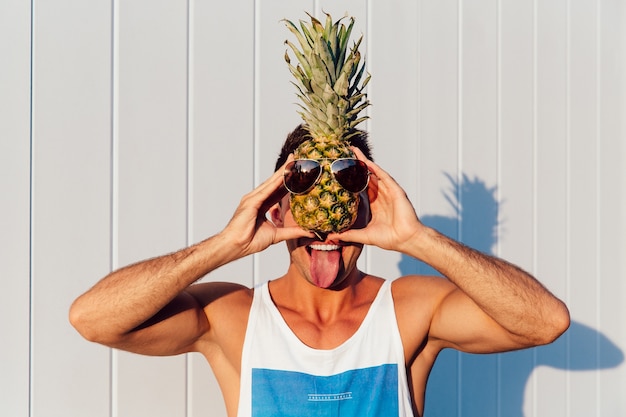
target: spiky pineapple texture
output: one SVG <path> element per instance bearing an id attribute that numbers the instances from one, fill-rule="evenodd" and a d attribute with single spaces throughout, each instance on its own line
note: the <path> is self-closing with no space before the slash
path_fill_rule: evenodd
<path id="1" fill-rule="evenodd" d="M 285 20 L 286 26 L 297 38 L 299 47 L 291 42 L 285 41 L 298 59 L 298 65 L 292 66 L 289 53 L 285 52 L 285 59 L 291 72 L 296 79 L 297 95 L 301 101 L 299 112 L 311 137 L 309 141 L 304 142 L 294 153 L 296 159 L 311 159 L 322 160 L 323 171 L 321 181 L 306 195 L 290 195 L 291 211 L 296 222 L 305 229 L 326 233 L 345 230 L 353 224 L 358 214 L 359 195 L 344 190 L 330 174 L 330 159 L 355 157 L 350 149 L 349 139 L 356 133 L 356 126 L 368 116 L 359 117 L 359 113 L 371 104 L 363 90 L 371 78 L 368 73 L 365 77 L 365 64 L 358 49 L 363 37 L 362 35 L 349 50 L 348 44 L 355 20 L 350 18 L 347 26 L 342 22 L 343 18 L 333 22 L 331 15 L 327 14 L 325 25 L 309 14 L 310 22 L 300 20 L 300 29 L 289 20 Z"/>
<path id="2" fill-rule="evenodd" d="M 348 52 L 348 44 L 354 24 L 354 18 L 350 18 L 348 26 L 342 23 L 343 18 L 333 22 L 331 15 L 327 14 L 325 25 L 309 14 L 311 22 L 300 21 L 300 31 L 296 25 L 289 20 L 285 20 L 287 27 L 297 38 L 300 48 L 291 42 L 286 41 L 298 60 L 298 64 L 294 67 L 291 63 L 289 54 L 285 52 L 285 58 L 291 72 L 297 81 L 298 96 L 302 102 L 300 113 L 312 137 L 334 137 L 345 140 L 352 135 L 357 124 L 368 118 L 357 116 L 370 104 L 363 90 L 371 78 L 368 73 L 359 86 L 365 71 L 365 62 L 361 63 L 361 55 L 358 49 L 364 36 L 358 39 Z"/>

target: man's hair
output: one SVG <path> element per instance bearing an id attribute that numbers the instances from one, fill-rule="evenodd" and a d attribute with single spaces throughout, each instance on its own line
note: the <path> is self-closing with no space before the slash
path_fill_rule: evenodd
<path id="1" fill-rule="evenodd" d="M 275 171 L 283 165 L 287 159 L 289 155 L 297 149 L 299 145 L 306 141 L 312 139 L 307 129 L 301 124 L 300 124 L 287 136 L 275 165 Z M 368 159 L 373 160 L 372 154 L 367 132 L 360 130 L 356 130 L 356 134 L 352 136 L 349 140 L 350 145 L 359 148 Z"/>

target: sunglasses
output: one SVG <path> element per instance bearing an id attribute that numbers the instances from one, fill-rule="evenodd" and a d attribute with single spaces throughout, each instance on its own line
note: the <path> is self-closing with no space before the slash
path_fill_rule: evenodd
<path id="1" fill-rule="evenodd" d="M 286 165 L 283 180 L 284 184 L 288 191 L 294 194 L 304 194 L 310 191 L 318 182 L 322 176 L 323 168 L 319 161 L 328 160 L 328 159 L 315 160 L 311 159 L 299 159 L 293 161 Z M 330 171 L 335 180 L 346 190 L 353 193 L 359 193 L 367 188 L 369 181 L 369 171 L 366 164 L 361 160 L 350 158 L 343 158 L 339 159 L 334 159 L 330 165 Z"/>

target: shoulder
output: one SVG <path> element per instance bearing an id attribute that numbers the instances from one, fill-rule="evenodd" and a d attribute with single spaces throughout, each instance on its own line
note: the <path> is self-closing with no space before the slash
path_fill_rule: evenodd
<path id="1" fill-rule="evenodd" d="M 405 347 L 407 358 L 412 357 L 418 349 L 423 348 L 428 337 L 431 325 L 438 308 L 446 297 L 458 288 L 444 277 L 430 276 L 410 275 L 395 279 L 392 283 L 392 294 L 398 327 Z"/>
<path id="2" fill-rule="evenodd" d="M 455 290 L 456 286 L 446 279 L 441 277 L 433 276 L 410 275 L 398 278 L 393 281 L 391 290 L 398 319 L 406 318 L 409 321 L 418 320 L 422 322 L 426 320 L 430 321 L 435 311 L 442 301 L 449 294 Z"/>
<path id="3" fill-rule="evenodd" d="M 405 303 L 412 305 L 418 301 L 427 305 L 437 305 L 440 301 L 457 288 L 455 285 L 445 278 L 436 276 L 409 275 L 395 279 L 392 283 L 392 293 L 396 304 L 401 304 Z"/>
<path id="4" fill-rule="evenodd" d="M 195 298 L 200 308 L 204 313 L 211 329 L 213 330 L 224 325 L 231 326 L 246 325 L 254 293 L 253 289 L 240 284 L 225 282 L 208 282 L 191 285 L 186 291 Z"/>
<path id="5" fill-rule="evenodd" d="M 233 352 L 238 352 L 242 346 L 254 292 L 253 289 L 240 284 L 224 282 L 208 282 L 195 284 L 189 287 L 186 292 L 195 298 L 208 323 L 207 333 L 203 337 L 204 346 L 201 350 L 205 355 L 209 351 L 215 352 L 214 348 L 209 350 L 206 346 L 217 346 Z"/>
<path id="6" fill-rule="evenodd" d="M 227 282 L 208 282 L 191 285 L 186 291 L 195 298 L 202 308 L 206 310 L 220 307 L 228 307 L 233 308 L 249 306 L 251 302 L 254 293 L 253 289 L 240 284 Z"/>

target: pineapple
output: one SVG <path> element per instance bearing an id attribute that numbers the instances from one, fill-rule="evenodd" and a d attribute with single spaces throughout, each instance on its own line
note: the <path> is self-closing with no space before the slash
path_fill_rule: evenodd
<path id="1" fill-rule="evenodd" d="M 359 195 L 346 190 L 331 176 L 330 165 L 334 158 L 355 158 L 350 148 L 350 138 L 356 134 L 355 126 L 368 117 L 358 117 L 360 112 L 370 104 L 363 90 L 370 78 L 369 74 L 363 79 L 365 65 L 358 50 L 362 35 L 348 51 L 348 43 L 355 19 L 350 18 L 347 26 L 342 23 L 343 18 L 334 22 L 328 13 L 325 25 L 309 14 L 310 22 L 300 21 L 300 29 L 290 21 L 285 20 L 286 26 L 297 38 L 300 48 L 290 41 L 285 42 L 294 53 L 298 61 L 296 66 L 292 65 L 288 52 L 284 54 L 290 71 L 296 79 L 297 95 L 301 101 L 299 112 L 311 137 L 294 151 L 295 159 L 311 159 L 320 160 L 323 170 L 321 179 L 311 191 L 303 195 L 290 194 L 290 208 L 295 221 L 305 229 L 320 233 L 339 232 L 345 230 L 353 224 L 358 214 Z"/>

